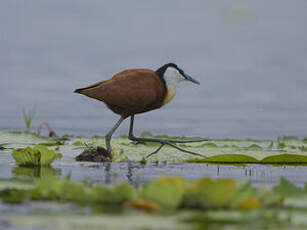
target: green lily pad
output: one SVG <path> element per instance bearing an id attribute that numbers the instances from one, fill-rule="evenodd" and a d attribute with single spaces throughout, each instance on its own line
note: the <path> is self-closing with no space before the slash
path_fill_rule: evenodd
<path id="1" fill-rule="evenodd" d="M 285 197 L 295 197 L 305 195 L 307 195 L 307 191 L 305 189 L 294 186 L 292 183 L 284 178 L 281 178 L 280 184 L 279 185 L 274 187 L 274 191 L 278 194 L 279 194 Z"/>
<path id="2" fill-rule="evenodd" d="M 199 190 L 200 199 L 200 203 L 203 208 L 220 208 L 228 206 L 231 201 L 235 195 L 236 191 L 236 189 L 235 180 L 231 179 L 227 179 L 213 180 L 209 178 L 205 178 L 201 180 L 200 180 L 198 184 Z"/>
<path id="3" fill-rule="evenodd" d="M 22 166 L 32 167 L 35 166 L 48 166 L 56 160 L 62 158 L 62 155 L 56 153 L 52 150 L 50 150 L 46 147 L 41 145 L 38 145 L 33 148 L 28 147 L 24 149 L 18 149 L 13 151 L 12 155 L 15 160 L 17 165 Z"/>
<path id="4" fill-rule="evenodd" d="M 223 155 L 218 155 L 201 159 L 197 158 L 197 159 L 188 160 L 188 162 L 201 163 L 239 163 L 237 164 L 246 163 L 259 163 L 259 161 L 255 158 L 250 156 L 239 154 L 221 154 Z"/>
<path id="5" fill-rule="evenodd" d="M 164 146 L 159 153 L 152 156 L 146 161 L 188 162 L 222 164 L 247 164 L 251 163 L 264 164 L 302 164 L 306 162 L 305 157 L 307 157 L 306 145 L 302 139 L 285 137 L 274 141 L 268 140 L 233 140 L 229 139 L 221 140 L 211 140 L 207 142 L 199 143 L 190 143 L 178 144 L 178 146 L 190 151 L 205 155 L 208 158 L 196 158 L 190 154 L 184 153 L 169 146 Z M 139 145 L 132 144 L 130 140 L 125 136 L 115 138 L 112 138 L 113 157 L 113 161 L 119 162 L 124 161 L 136 161 L 143 162 L 144 157 L 157 149 L 157 143 L 137 144 Z M 103 137 L 86 138 L 84 137 L 72 137 L 60 146 L 56 145 L 56 147 L 59 147 L 64 157 L 59 163 L 79 164 L 73 160 L 80 154 L 83 148 L 87 146 L 96 147 L 105 147 L 105 141 Z M 54 145 L 54 140 L 49 138 L 42 138 L 34 135 L 22 133 L 23 134 L 14 134 L 3 132 L 0 135 L 1 142 L 5 143 L 5 149 L 2 153 L 10 152 L 9 148 L 23 148 L 35 145 L 43 142 L 47 145 Z M 157 137 L 145 131 L 141 136 L 148 137 Z M 181 139 L 185 139 L 185 137 L 172 137 L 164 135 L 158 137 Z M 284 144 L 282 150 L 276 150 L 279 142 Z M 281 159 L 277 159 L 277 154 L 284 155 Z M 285 159 L 286 154 L 292 155 L 286 158 Z M 197 139 L 195 138 L 187 138 L 190 139 Z M 303 157 L 296 157 L 298 155 Z"/>
<path id="6" fill-rule="evenodd" d="M 184 183 L 184 179 L 179 177 L 176 177 L 172 178 L 161 178 L 154 180 L 151 181 L 144 185 L 144 186 L 141 192 L 141 198 L 142 198 L 146 200 L 152 201 L 158 204 L 165 209 L 174 209 L 178 207 L 182 201 L 185 188 Z"/>
<path id="7" fill-rule="evenodd" d="M 108 187 L 98 186 L 93 188 L 92 191 L 92 195 L 95 200 L 104 204 L 113 205 L 117 205 L 121 204 L 125 202 L 133 202 L 134 199 L 135 201 L 136 195 L 134 188 L 129 184 L 127 183 L 123 183 L 121 184 L 117 184 L 111 188 L 112 187 Z"/>
<path id="8" fill-rule="evenodd" d="M 56 146 L 63 145 L 66 143 L 63 141 L 57 141 L 55 142 L 45 142 L 39 143 L 39 145 L 48 146 Z"/>
<path id="9" fill-rule="evenodd" d="M 78 146 L 79 147 L 84 146 L 84 143 L 83 143 L 79 141 L 76 141 L 71 144 L 74 146 Z"/>
<path id="10" fill-rule="evenodd" d="M 30 192 L 30 198 L 33 200 L 51 200 L 68 201 L 72 201 L 80 203 L 88 202 L 92 200 L 90 192 L 82 182 L 72 182 L 68 177 L 64 179 L 58 179 L 53 176 L 51 172 L 41 175 L 41 179 L 37 182 L 35 186 Z"/>
<path id="11" fill-rule="evenodd" d="M 270 156 L 266 157 L 259 162 L 261 163 L 278 164 L 286 164 L 284 163 L 291 164 L 303 164 L 303 163 L 307 164 L 307 156 L 294 154 L 282 154 L 278 155 Z"/>

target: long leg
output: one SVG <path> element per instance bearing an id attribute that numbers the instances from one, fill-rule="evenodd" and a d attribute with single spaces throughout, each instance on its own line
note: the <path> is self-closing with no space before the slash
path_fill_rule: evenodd
<path id="1" fill-rule="evenodd" d="M 120 125 L 125 118 L 121 117 L 118 121 L 113 127 L 107 134 L 105 137 L 105 139 L 107 150 L 108 151 L 110 152 L 111 150 L 111 144 L 110 146 L 111 138 L 112 136 L 115 131 Z"/>
<path id="2" fill-rule="evenodd" d="M 161 143 L 161 146 L 155 151 L 147 156 L 148 157 L 154 154 L 155 154 L 166 144 L 179 150 L 183 152 L 188 153 L 193 155 L 202 156 L 200 154 L 185 150 L 173 144 L 174 143 L 191 143 L 198 142 L 207 141 L 207 139 L 191 140 L 173 140 L 167 139 L 149 138 L 139 138 L 135 137 L 133 133 L 134 119 L 134 115 L 131 115 L 130 126 L 129 130 L 129 134 L 128 138 L 133 141 L 140 142 L 156 142 Z"/>

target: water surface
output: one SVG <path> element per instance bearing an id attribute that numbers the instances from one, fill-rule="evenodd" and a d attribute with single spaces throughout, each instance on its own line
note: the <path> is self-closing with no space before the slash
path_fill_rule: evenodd
<path id="1" fill-rule="evenodd" d="M 246 1 L 185 1 L 167 2 L 160 0 L 152 2 L 128 1 L 78 1 L 73 0 L 21 1 L 0 1 L 0 130 L 24 130 L 22 108 L 29 109 L 35 105 L 37 112 L 34 127 L 44 120 L 49 122 L 58 134 L 93 135 L 104 135 L 116 121 L 118 117 L 111 113 L 102 103 L 72 93 L 74 89 L 109 78 L 115 73 L 126 68 L 143 67 L 155 69 L 167 62 L 175 62 L 190 74 L 201 82 L 200 86 L 187 83 L 182 83 L 174 100 L 164 108 L 136 117 L 136 133 L 146 130 L 159 134 L 198 136 L 217 138 L 274 138 L 281 135 L 307 136 L 307 109 L 306 104 L 307 90 L 307 42 L 306 19 L 307 2 L 302 0 Z M 120 129 L 117 134 L 127 133 L 128 121 Z"/>

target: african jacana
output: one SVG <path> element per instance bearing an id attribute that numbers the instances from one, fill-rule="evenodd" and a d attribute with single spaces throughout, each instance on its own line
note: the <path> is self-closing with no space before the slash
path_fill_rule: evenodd
<path id="1" fill-rule="evenodd" d="M 174 63 L 169 63 L 164 65 L 155 71 L 148 69 L 131 69 L 125 70 L 114 75 L 111 79 L 99 82 L 84 88 L 76 89 L 74 93 L 79 93 L 103 102 L 107 105 L 107 107 L 115 113 L 120 115 L 120 119 L 108 133 L 105 137 L 107 150 L 110 154 L 111 148 L 110 142 L 113 134 L 118 127 L 119 127 L 123 120 L 130 116 L 131 119 L 128 138 L 133 141 L 140 142 L 158 142 L 162 144 L 157 150 L 147 156 L 149 156 L 156 153 L 166 144 L 171 146 L 184 152 L 196 155 L 202 155 L 182 149 L 172 143 L 183 143 L 205 141 L 205 139 L 195 140 L 175 140 L 148 138 L 136 138 L 133 133 L 134 115 L 160 108 L 172 100 L 175 95 L 178 84 L 182 81 L 190 81 L 199 85 L 199 82 L 187 74 Z"/>

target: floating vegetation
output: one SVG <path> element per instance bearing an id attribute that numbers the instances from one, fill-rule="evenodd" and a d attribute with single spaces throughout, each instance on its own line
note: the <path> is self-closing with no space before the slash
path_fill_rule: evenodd
<path id="1" fill-rule="evenodd" d="M 262 164 L 307 164 L 307 146 L 303 139 L 291 137 L 279 137 L 276 141 L 268 140 L 233 140 L 229 139 L 221 140 L 213 140 L 203 143 L 187 143 L 177 145 L 192 151 L 206 156 L 205 158 L 197 157 L 196 158 L 188 154 L 183 153 L 167 146 L 165 146 L 161 152 L 146 160 L 150 162 L 154 161 L 181 162 L 222 164 L 247 164 L 251 163 Z M 112 139 L 112 158 L 103 150 L 105 146 L 105 141 L 103 137 L 86 138 L 84 137 L 72 137 L 68 140 L 62 141 L 30 134 L 22 133 L 8 133 L 2 132 L 0 135 L 0 150 L 8 152 L 14 149 L 33 147 L 37 145 L 43 145 L 51 149 L 59 151 L 72 162 L 75 158 L 79 161 L 101 162 L 108 161 L 119 162 L 136 161 L 144 163 L 146 162 L 145 158 L 147 154 L 153 152 L 156 148 L 155 143 L 139 144 L 135 144 L 130 141 L 124 136 Z M 187 139 L 187 137 L 154 136 L 148 132 L 141 135 L 146 136 L 180 139 L 181 138 Z"/>
<path id="2" fill-rule="evenodd" d="M 51 147 L 49 146 L 56 146 L 63 145 L 66 143 L 63 141 L 56 141 L 54 142 L 44 142 L 38 144 L 40 145 L 47 146 Z"/>
<path id="3" fill-rule="evenodd" d="M 42 145 L 38 145 L 33 148 L 29 147 L 21 149 L 14 150 L 12 154 L 12 155 L 15 160 L 17 165 L 20 166 L 32 167 L 39 166 L 49 166 L 57 159 L 58 159 L 62 158 L 62 154 L 56 153 L 55 151 L 51 150 L 50 150 L 46 147 Z"/>
<path id="4" fill-rule="evenodd" d="M 187 209 L 209 210 L 224 209 L 256 209 L 268 207 L 279 207 L 286 196 L 296 195 L 298 191 L 288 189 L 289 182 L 284 179 L 281 184 L 272 190 L 268 189 L 251 187 L 250 183 L 245 181 L 238 183 L 232 179 L 221 179 L 215 180 L 208 178 L 204 178 L 195 181 L 186 179 L 179 177 L 163 177 L 150 181 L 140 188 L 136 189 L 127 183 L 121 183 L 110 186 L 92 185 L 92 183 L 70 181 L 70 175 L 63 179 L 59 179 L 50 174 L 46 173 L 36 182 L 14 178 L 10 180 L 0 180 L 0 197 L 5 202 L 13 202 L 13 203 L 30 200 L 74 202 L 91 206 L 104 205 L 113 206 L 132 207 L 155 211 L 171 211 Z M 300 189 L 300 192 L 307 195 L 307 189 Z M 22 199 L 15 195 L 22 191 Z M 297 189 L 294 185 L 290 185 Z"/>
<path id="5" fill-rule="evenodd" d="M 243 181 L 237 182 L 232 179 L 217 179 L 203 178 L 196 180 L 185 179 L 180 177 L 161 177 L 145 183 L 142 176 L 141 182 L 134 183 L 137 179 L 133 178 L 132 182 L 138 187 L 123 182 L 110 184 L 105 186 L 95 184 L 121 172 L 115 170 L 119 164 L 80 163 L 75 161 L 75 157 L 86 148 L 104 147 L 104 138 L 69 137 L 65 142 L 30 134 L 0 132 L 0 152 L 1 164 L 12 171 L 4 175 L 8 177 L 15 175 L 13 179 L 0 179 L 0 217 L 7 215 L 7 220 L 14 226 L 30 229 L 40 227 L 46 229 L 75 229 L 77 225 L 82 229 L 120 229 L 124 226 L 129 229 L 161 229 L 271 229 L 272 225 L 276 229 L 303 229 L 307 227 L 307 187 L 297 187 L 284 178 L 274 188 L 253 187 L 250 181 Z M 156 169 L 165 162 L 192 162 L 221 164 L 226 163 L 233 164 L 237 163 L 246 164 L 254 163 L 261 164 L 303 164 L 307 163 L 306 139 L 282 137 L 277 140 L 211 140 L 205 143 L 187 143 L 184 147 L 207 156 L 207 158 L 196 158 L 167 147 L 158 154 L 149 159 L 145 159 L 146 155 L 157 147 L 150 144 L 133 144 L 125 136 L 112 139 L 112 145 L 114 149 L 112 161 L 120 162 L 129 161 L 127 176 L 137 177 L 139 163 L 129 162 L 136 161 Z M 54 150 L 58 150 L 63 154 L 63 158 L 53 163 L 54 168 L 48 167 L 34 167 L 33 162 L 40 163 L 45 162 L 41 153 L 48 151 L 48 159 L 52 159 L 50 152 L 60 157 Z M 61 172 L 65 173 L 71 169 L 75 172 L 72 166 L 81 170 L 90 170 L 90 174 L 80 173 L 75 174 L 72 181 L 69 176 L 65 178 L 58 178 Z M 18 156 L 27 153 L 22 158 L 23 163 L 27 157 L 32 163 L 20 167 L 16 160 L 16 167 L 10 164 L 14 156 L 19 151 Z M 83 181 L 73 181 L 98 171 L 105 175 L 100 176 L 94 175 L 93 180 L 89 178 Z M 183 138 L 164 136 L 162 138 Z M 122 181 L 120 175 L 117 180 Z M 128 170 L 134 170 L 133 174 Z M 39 150 L 40 154 L 34 153 Z M 202 168 L 208 167 L 203 164 Z M 148 133 L 143 135 L 153 135 Z M 278 145 L 283 142 L 283 146 Z M 152 162 L 161 162 L 156 164 Z"/>
<path id="6" fill-rule="evenodd" d="M 88 181 L 80 182 L 71 181 L 69 175 L 63 179 L 59 179 L 47 173 L 40 180 L 20 179 L 16 178 L 8 179 L 0 179 L 0 198 L 2 202 L 21 205 L 25 203 L 28 207 L 31 201 L 41 201 L 35 203 L 49 205 L 53 202 L 59 205 L 75 203 L 72 209 L 82 210 L 86 207 L 90 208 L 91 212 L 87 212 L 86 219 L 82 215 L 74 216 L 65 214 L 65 218 L 60 222 L 65 224 L 65 229 L 72 229 L 78 219 L 86 220 L 99 216 L 95 226 L 89 225 L 87 229 L 95 229 L 105 225 L 104 220 L 111 218 L 114 224 L 125 220 L 129 227 L 125 226 L 129 229 L 149 229 L 156 223 L 162 229 L 161 223 L 167 223 L 171 220 L 178 225 L 184 225 L 184 229 L 188 229 L 196 224 L 202 224 L 219 226 L 230 225 L 241 226 L 256 225 L 262 229 L 272 229 L 262 227 L 269 226 L 307 226 L 305 219 L 307 215 L 306 210 L 296 206 L 299 201 L 304 201 L 307 197 L 307 188 L 298 188 L 285 179 L 281 180 L 280 184 L 271 189 L 262 187 L 256 188 L 251 186 L 250 181 L 237 182 L 231 179 L 221 179 L 215 180 L 208 178 L 204 178 L 197 180 L 189 180 L 179 177 L 163 177 L 150 181 L 143 186 L 137 189 L 126 183 L 120 183 L 109 186 L 94 185 Z M 40 221 L 49 220 L 49 225 L 52 218 L 58 219 L 63 214 L 44 215 L 40 214 L 36 216 L 21 217 L 25 220 L 30 220 L 31 226 L 42 226 Z M 147 213 L 146 224 L 139 228 L 135 227 L 134 221 L 140 221 L 145 217 L 143 213 Z M 71 218 L 76 221 L 66 221 Z M 23 221 L 17 223 L 24 225 Z M 152 212 L 156 215 L 148 215 Z M 110 224 L 112 230 L 114 225 Z M 158 217 L 160 222 L 156 222 Z"/>
<path id="7" fill-rule="evenodd" d="M 303 155 L 291 154 L 284 154 L 269 156 L 264 158 L 260 160 L 258 160 L 255 158 L 247 155 L 237 154 L 225 154 L 223 155 L 217 155 L 210 157 L 202 159 L 197 158 L 195 159 L 188 160 L 188 162 L 193 163 L 219 163 L 224 164 L 222 163 L 228 164 L 226 163 L 237 164 L 307 164 L 307 156 Z"/>

